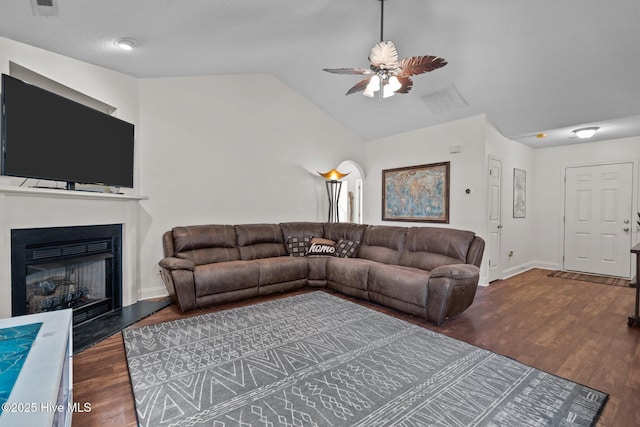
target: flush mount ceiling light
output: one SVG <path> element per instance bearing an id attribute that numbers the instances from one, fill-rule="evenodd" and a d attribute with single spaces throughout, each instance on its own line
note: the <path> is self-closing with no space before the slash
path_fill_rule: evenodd
<path id="1" fill-rule="evenodd" d="M 129 51 L 133 49 L 136 45 L 137 44 L 135 40 L 130 38 L 122 38 L 117 40 L 116 39 L 115 45 L 121 49 L 124 50 Z"/>
<path id="2" fill-rule="evenodd" d="M 369 57 L 370 65 L 369 69 L 363 68 L 352 68 L 322 69 L 325 71 L 338 74 L 352 74 L 367 75 L 368 77 L 358 83 L 349 90 L 346 95 L 362 91 L 364 96 L 373 97 L 375 92 L 379 92 L 380 99 L 392 96 L 396 93 L 407 93 L 411 90 L 413 83 L 410 76 L 432 71 L 447 65 L 447 60 L 434 56 L 417 56 L 405 58 L 399 60 L 395 44 L 391 41 L 384 41 L 383 33 L 384 11 L 384 0 L 380 0 L 381 7 L 380 42 L 372 47 Z"/>
<path id="3" fill-rule="evenodd" d="M 573 131 L 576 135 L 578 138 L 585 139 L 591 138 L 599 129 L 599 127 L 584 127 L 586 128 L 582 128 L 574 130 Z"/>

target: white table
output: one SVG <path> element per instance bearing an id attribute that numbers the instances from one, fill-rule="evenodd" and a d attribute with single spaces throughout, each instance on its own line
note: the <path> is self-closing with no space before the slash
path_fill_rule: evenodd
<path id="1" fill-rule="evenodd" d="M 0 319 L 0 329 L 42 322 L 38 335 L 33 343 L 7 401 L 9 410 L 3 409 L 0 419 L 0 427 L 67 426 L 71 425 L 72 405 L 72 309 Z"/>

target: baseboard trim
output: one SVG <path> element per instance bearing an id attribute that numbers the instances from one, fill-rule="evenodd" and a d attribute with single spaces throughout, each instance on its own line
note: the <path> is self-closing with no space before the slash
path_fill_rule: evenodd
<path id="1" fill-rule="evenodd" d="M 146 300 L 155 298 L 159 298 L 163 297 L 168 296 L 168 292 L 164 286 L 159 286 L 157 287 L 141 289 L 138 292 L 138 300 Z"/>
<path id="2" fill-rule="evenodd" d="M 556 270 L 561 269 L 560 265 L 556 263 L 543 262 L 539 261 L 534 261 L 526 263 L 504 270 L 503 271 L 502 280 L 507 279 L 522 273 L 529 270 L 537 268 L 547 270 Z"/>

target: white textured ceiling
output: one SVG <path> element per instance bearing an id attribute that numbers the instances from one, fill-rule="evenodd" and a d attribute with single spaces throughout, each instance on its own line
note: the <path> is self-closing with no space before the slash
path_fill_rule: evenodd
<path id="1" fill-rule="evenodd" d="M 414 77 L 413 91 L 386 99 L 382 102 L 356 94 L 345 97 L 346 91 L 359 80 L 358 76 L 327 74 L 321 68 L 367 67 L 369 50 L 380 38 L 380 1 L 372 0 L 57 0 L 57 17 L 35 16 L 29 0 L 4 0 L 0 2 L 0 35 L 12 39 L 138 77 L 255 73 L 272 73 L 367 141 L 482 113 L 506 136 L 535 147 L 579 143 L 570 130 L 594 124 L 602 129 L 592 140 L 640 136 L 640 0 L 385 0 L 384 37 L 396 43 L 400 56 L 439 55 L 450 62 L 445 68 Z M 427 94 L 454 86 L 468 106 L 435 114 L 423 99 Z M 134 38 L 139 44 L 131 53 L 115 49 L 114 40 L 124 37 Z M 545 132 L 549 137 L 537 140 L 534 134 Z"/>

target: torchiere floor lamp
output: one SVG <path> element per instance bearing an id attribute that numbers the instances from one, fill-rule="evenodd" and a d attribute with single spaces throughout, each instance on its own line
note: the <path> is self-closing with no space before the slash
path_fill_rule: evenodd
<path id="1" fill-rule="evenodd" d="M 333 223 L 339 222 L 338 202 L 339 200 L 342 183 L 340 180 L 349 174 L 350 172 L 345 174 L 340 172 L 335 168 L 325 173 L 317 173 L 326 179 L 326 185 L 329 202 L 328 222 Z"/>

